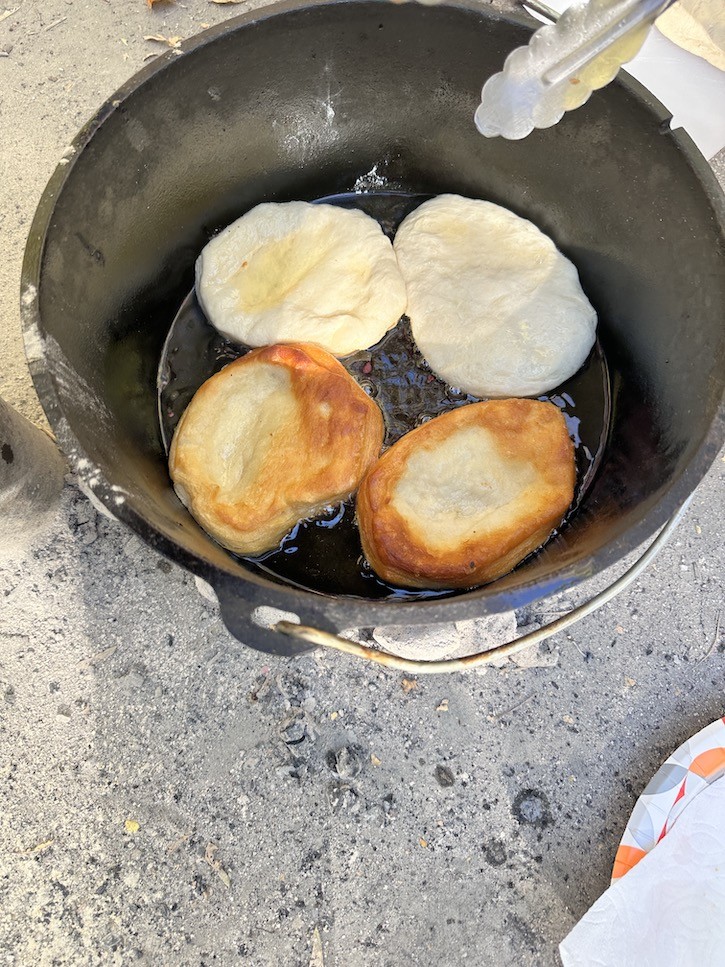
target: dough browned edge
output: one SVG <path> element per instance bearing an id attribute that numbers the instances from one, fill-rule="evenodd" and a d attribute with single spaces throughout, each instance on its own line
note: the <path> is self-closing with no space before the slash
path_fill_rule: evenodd
<path id="1" fill-rule="evenodd" d="M 521 399 L 505 399 L 469 404 L 438 417 L 406 434 L 375 463 L 361 483 L 357 498 L 357 514 L 363 550 L 374 571 L 387 582 L 404 587 L 435 589 L 470 588 L 490 582 L 509 572 L 530 553 L 542 545 L 561 522 L 572 502 L 576 475 L 573 446 L 562 413 L 552 403 Z M 405 519 L 392 505 L 393 493 L 409 458 L 419 447 L 434 448 L 456 430 L 475 425 L 483 427 L 496 437 L 497 446 L 502 455 L 530 461 L 537 473 L 536 485 L 529 488 L 525 519 L 518 519 L 515 526 L 492 526 L 487 533 L 442 550 L 427 548 L 425 521 Z"/>
<path id="2" fill-rule="evenodd" d="M 236 553 L 254 555 L 272 549 L 299 520 L 310 517 L 329 504 L 349 497 L 380 453 L 385 432 L 381 410 L 334 357 L 314 344 L 290 343 L 258 348 L 235 360 L 201 386 L 184 413 L 173 437 L 168 466 L 178 494 L 199 524 L 221 544 Z M 246 487 L 243 500 L 235 504 L 221 495 L 219 485 L 209 476 L 203 453 L 190 451 L 181 444 L 185 421 L 198 419 L 207 424 L 214 419 L 213 400 L 221 382 L 237 369 L 259 362 L 280 365 L 289 371 L 292 390 L 303 418 L 292 425 L 275 429 L 276 445 L 267 454 L 251 487 Z M 323 403 L 329 405 L 332 416 L 326 423 L 315 417 Z"/>

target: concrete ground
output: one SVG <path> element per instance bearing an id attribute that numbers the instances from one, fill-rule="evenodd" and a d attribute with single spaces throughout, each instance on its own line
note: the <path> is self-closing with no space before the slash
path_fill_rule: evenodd
<path id="1" fill-rule="evenodd" d="M 155 554 L 124 527 L 98 514 L 69 480 L 51 530 L 26 555 L 0 565 L 0 963 L 12 965 L 262 965 L 350 967 L 556 964 L 556 944 L 607 886 L 619 837 L 639 793 L 664 758 L 693 733 L 723 713 L 725 692 L 722 622 L 725 464 L 721 456 L 697 492 L 686 518 L 654 566 L 612 603 L 528 656 L 526 663 L 455 677 L 411 680 L 333 653 L 294 660 L 266 659 L 232 639 L 190 575 Z M 143 0 L 10 0 L 8 17 L 0 6 L 0 221 L 4 241 L 0 272 L 0 395 L 36 422 L 43 420 L 23 359 L 17 303 L 23 243 L 39 196 L 66 144 L 93 110 L 159 47 L 143 36 L 185 37 L 249 6 L 190 0 L 146 6 Z M 517 616 L 521 624 L 544 622 L 575 599 L 571 594 Z"/>

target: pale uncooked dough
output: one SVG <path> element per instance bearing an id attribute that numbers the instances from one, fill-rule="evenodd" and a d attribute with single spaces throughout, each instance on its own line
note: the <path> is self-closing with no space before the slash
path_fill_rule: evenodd
<path id="1" fill-rule="evenodd" d="M 260 204 L 233 223 L 207 244 L 196 263 L 196 284 L 198 297 L 209 320 L 224 336 L 254 347 L 293 341 L 313 343 L 340 357 L 376 344 L 397 322 L 406 309 L 406 291 L 391 244 L 376 221 L 363 213 L 324 204 L 291 202 Z"/>
<path id="2" fill-rule="evenodd" d="M 586 359 L 595 341 L 596 313 L 583 292 L 574 266 L 534 224 L 493 203 L 443 194 L 423 204 L 404 220 L 393 243 L 407 288 L 408 308 L 414 339 L 432 369 L 449 384 L 480 397 L 536 396 L 549 391 L 574 374 Z"/>
<path id="3" fill-rule="evenodd" d="M 668 38 L 683 48 L 706 60 L 721 70 L 725 71 L 725 0 L 680 0 L 677 4 L 669 8 L 656 22 L 658 29 Z"/>

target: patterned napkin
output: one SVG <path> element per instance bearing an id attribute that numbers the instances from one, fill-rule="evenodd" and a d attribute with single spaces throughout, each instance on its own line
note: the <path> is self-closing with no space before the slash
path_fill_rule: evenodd
<path id="1" fill-rule="evenodd" d="M 627 875 L 616 881 L 590 909 L 559 946 L 564 967 L 723 967 L 725 963 L 725 777 L 705 787 L 684 810 L 671 830 Z"/>

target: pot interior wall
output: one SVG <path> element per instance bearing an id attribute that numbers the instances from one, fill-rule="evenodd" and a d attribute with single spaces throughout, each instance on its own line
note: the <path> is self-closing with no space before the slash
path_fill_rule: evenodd
<path id="1" fill-rule="evenodd" d="M 182 508 L 171 490 L 157 424 L 155 375 L 162 343 L 176 310 L 193 283 L 193 261 L 210 235 L 260 201 L 318 197 L 348 190 L 373 167 L 389 186 L 416 192 L 456 192 L 497 202 L 534 221 L 577 264 L 584 288 L 601 316 L 600 335 L 611 367 L 613 406 L 611 437 L 597 478 L 575 520 L 542 553 L 496 586 L 520 596 L 535 586 L 540 594 L 591 570 L 591 555 L 604 546 L 626 550 L 627 534 L 691 466 L 720 405 L 725 355 L 721 313 L 725 298 L 722 239 L 711 203 L 680 148 L 655 114 L 633 94 L 615 83 L 555 127 L 517 143 L 481 138 L 472 122 L 482 83 L 527 36 L 527 28 L 463 7 L 348 2 L 313 6 L 239 24 L 162 67 L 113 109 L 73 162 L 54 206 L 41 265 L 40 308 L 47 358 L 61 409 L 81 448 L 106 479 L 123 489 L 123 501 L 167 541 L 228 572 L 244 574 L 246 570 L 203 534 Z"/>

